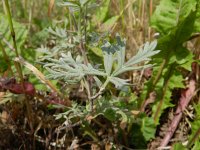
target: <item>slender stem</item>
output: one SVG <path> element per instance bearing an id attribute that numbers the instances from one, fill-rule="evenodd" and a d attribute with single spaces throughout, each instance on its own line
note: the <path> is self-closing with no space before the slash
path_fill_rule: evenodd
<path id="1" fill-rule="evenodd" d="M 164 59 L 158 72 L 153 82 L 153 89 L 155 87 L 159 80 L 162 74 L 164 68 L 167 62 L 167 61 L 168 60 Z"/>
<path id="2" fill-rule="evenodd" d="M 172 75 L 174 71 L 175 66 L 173 63 L 170 67 L 168 73 L 167 71 L 167 75 L 164 82 L 164 86 L 162 92 L 162 97 L 160 101 L 159 100 L 159 104 L 154 116 L 154 120 L 157 124 L 157 122 L 159 118 L 158 119 L 161 109 L 162 109 L 162 105 L 163 105 L 165 99 L 163 98 L 165 97 L 169 82 Z"/>
<path id="3" fill-rule="evenodd" d="M 93 100 L 97 98 L 102 94 L 105 89 L 105 88 L 108 84 L 110 82 L 110 78 L 108 77 L 102 86 L 101 86 L 99 91 L 97 92 L 99 93 L 97 93 L 89 99 Z"/>
<path id="4" fill-rule="evenodd" d="M 13 24 L 12 19 L 10 8 L 8 1 L 9 0 L 4 0 L 6 8 L 6 12 L 8 17 L 9 24 L 12 38 L 15 51 L 16 57 L 19 58 L 19 55 L 17 47 L 16 38 Z M 28 118 L 31 130 L 33 129 L 32 122 L 32 112 L 30 104 L 28 101 L 28 100 L 26 95 L 25 102 L 27 110 Z M 22 69 L 22 68 L 19 62 L 15 62 L 15 66 L 19 75 L 21 82 L 23 90 L 25 91 L 24 82 L 23 74 Z"/>
<path id="5" fill-rule="evenodd" d="M 12 37 L 15 50 L 16 56 L 19 57 L 19 55 L 17 47 L 15 34 L 13 25 L 12 18 L 10 10 L 10 6 L 9 5 L 8 0 L 4 0 L 5 2 L 6 10 L 7 14 L 10 27 L 11 35 Z"/>

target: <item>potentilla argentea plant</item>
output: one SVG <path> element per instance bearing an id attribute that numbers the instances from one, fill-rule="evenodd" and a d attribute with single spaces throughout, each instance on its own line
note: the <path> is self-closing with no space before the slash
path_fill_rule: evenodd
<path id="1" fill-rule="evenodd" d="M 125 39 L 121 39 L 117 33 L 116 38 L 116 43 L 112 45 L 109 41 L 105 41 L 102 47 L 103 55 L 104 69 L 100 69 L 96 68 L 90 63 L 84 64 L 82 57 L 78 55 L 74 60 L 70 51 L 66 54 L 62 53 L 60 59 L 53 59 L 49 58 L 50 63 L 44 65 L 49 72 L 48 78 L 55 79 L 63 79 L 66 83 L 71 84 L 77 83 L 81 81 L 86 81 L 86 76 L 92 76 L 96 82 L 96 84 L 100 87 L 99 91 L 89 98 L 94 99 L 101 95 L 104 90 L 109 83 L 114 84 L 116 88 L 123 87 L 121 86 L 129 85 L 129 80 L 120 78 L 119 75 L 125 72 L 129 71 L 142 69 L 147 68 L 153 65 L 149 64 L 138 66 L 139 63 L 151 60 L 151 57 L 159 52 L 159 50 L 155 50 L 158 41 L 149 42 L 145 43 L 139 50 L 137 54 L 125 62 L 125 48 L 126 44 Z M 104 80 L 100 80 L 99 77 L 103 77 Z M 115 66 L 114 68 L 114 64 L 116 64 Z M 90 89 L 85 88 L 88 90 Z"/>

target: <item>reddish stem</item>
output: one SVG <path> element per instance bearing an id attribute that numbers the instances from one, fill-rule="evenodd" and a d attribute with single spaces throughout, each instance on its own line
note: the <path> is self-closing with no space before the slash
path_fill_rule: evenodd
<path id="1" fill-rule="evenodd" d="M 160 147 L 166 147 L 169 142 L 169 141 L 173 135 L 182 117 L 184 111 L 188 105 L 192 98 L 195 92 L 195 80 L 193 79 L 192 78 L 189 82 L 189 87 L 182 92 L 181 95 L 180 101 L 175 113 L 175 115 L 172 121 L 170 126 L 169 127 L 167 132 L 160 145 Z"/>

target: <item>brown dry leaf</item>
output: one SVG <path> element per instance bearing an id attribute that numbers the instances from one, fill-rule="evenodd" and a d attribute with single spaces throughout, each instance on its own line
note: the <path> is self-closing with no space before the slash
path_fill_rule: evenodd
<path id="1" fill-rule="evenodd" d="M 133 110 L 130 112 L 134 115 L 137 115 L 141 112 L 137 110 Z"/>
<path id="2" fill-rule="evenodd" d="M 90 115 L 88 115 L 87 117 L 86 115 L 86 120 L 89 121 L 93 120 L 95 117 Z"/>
<path id="3" fill-rule="evenodd" d="M 78 138 L 76 136 L 75 138 L 72 142 L 69 148 L 67 149 L 72 150 L 78 150 L 79 146 L 78 142 L 79 142 Z"/>
<path id="4" fill-rule="evenodd" d="M 108 141 L 105 145 L 105 150 L 111 150 L 112 148 L 112 146 Z"/>
<path id="5" fill-rule="evenodd" d="M 5 111 L 3 111 L 0 115 L 1 122 L 4 124 L 7 123 L 7 122 L 9 118 L 9 114 Z"/>
<path id="6" fill-rule="evenodd" d="M 48 16 L 50 17 L 52 11 L 55 1 L 56 0 L 50 0 L 48 10 Z"/>
<path id="7" fill-rule="evenodd" d="M 120 123 L 120 128 L 123 130 L 126 128 L 127 124 L 128 123 L 123 121 L 121 122 Z"/>
<path id="8" fill-rule="evenodd" d="M 91 146 L 91 150 L 101 150 L 101 148 L 96 144 L 92 144 Z"/>
<path id="9" fill-rule="evenodd" d="M 31 71 L 32 71 L 32 72 L 41 82 L 46 84 L 52 91 L 53 92 L 57 93 L 61 96 L 63 97 L 63 94 L 54 86 L 50 80 L 46 79 L 45 75 L 34 66 L 26 61 L 22 58 L 17 57 L 13 60 L 16 62 L 18 62 L 24 66 Z M 66 100 L 66 104 L 67 106 L 71 106 L 71 101 L 67 99 Z"/>
<path id="10" fill-rule="evenodd" d="M 0 92 L 0 102 L 2 100 L 4 95 L 5 95 L 5 92 Z"/>

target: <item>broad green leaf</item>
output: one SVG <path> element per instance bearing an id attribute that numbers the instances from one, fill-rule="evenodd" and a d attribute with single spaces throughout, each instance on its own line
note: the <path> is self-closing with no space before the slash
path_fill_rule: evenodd
<path id="1" fill-rule="evenodd" d="M 188 150 L 180 143 L 175 143 L 173 146 L 173 150 Z"/>
<path id="2" fill-rule="evenodd" d="M 141 130 L 146 141 L 150 141 L 149 140 L 155 137 L 156 127 L 153 119 L 151 118 L 145 117 L 142 119 Z"/>
<path id="3" fill-rule="evenodd" d="M 152 21 L 152 27 L 156 29 L 156 31 L 160 32 L 161 36 L 158 40 L 158 44 L 157 48 L 162 50 L 159 54 L 155 56 L 154 62 L 159 63 L 163 62 L 162 58 L 165 58 L 166 62 L 163 70 L 161 74 L 161 77 L 156 86 L 154 90 L 150 87 L 155 79 L 150 80 L 147 91 L 155 90 L 157 94 L 157 101 L 153 107 L 153 115 L 155 119 L 157 125 L 159 123 L 159 119 L 164 109 L 174 106 L 170 103 L 171 99 L 171 91 L 176 88 L 184 88 L 183 82 L 183 78 L 180 73 L 177 72 L 177 68 L 183 67 L 189 69 L 192 62 L 192 54 L 183 46 L 185 41 L 189 40 L 191 35 L 194 31 L 194 25 L 197 18 L 197 12 L 196 5 L 199 5 L 199 0 L 190 0 L 192 1 L 184 0 L 172 0 L 164 1 L 166 0 L 161 0 L 159 5 L 156 9 L 151 21 Z M 162 89 L 165 87 L 164 92 Z M 157 72 L 160 70 L 154 70 Z M 161 68 L 156 68 L 159 69 Z"/>
<path id="4" fill-rule="evenodd" d="M 196 9 L 196 7 L 197 1 L 195 0 L 161 0 L 154 13 L 151 20 L 152 27 L 154 27 L 157 31 L 161 33 L 161 35 L 165 35 L 169 33 L 172 29 L 178 25 L 178 21 L 179 22 L 185 19 L 190 13 Z"/>
<path id="5" fill-rule="evenodd" d="M 174 70 L 171 77 L 169 81 L 169 86 L 168 86 L 170 90 L 173 90 L 175 88 L 185 88 L 185 86 L 183 82 L 183 77 L 181 73 L 175 70 Z"/>

